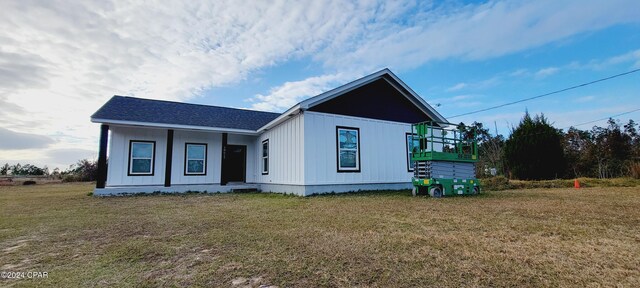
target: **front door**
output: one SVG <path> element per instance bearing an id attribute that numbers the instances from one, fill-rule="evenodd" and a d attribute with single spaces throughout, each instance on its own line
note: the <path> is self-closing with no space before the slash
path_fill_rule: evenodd
<path id="1" fill-rule="evenodd" d="M 222 177 L 223 175 L 222 183 L 235 182 L 246 182 L 246 145 L 227 145 L 225 151 L 225 152 L 222 170 L 223 169 Z"/>

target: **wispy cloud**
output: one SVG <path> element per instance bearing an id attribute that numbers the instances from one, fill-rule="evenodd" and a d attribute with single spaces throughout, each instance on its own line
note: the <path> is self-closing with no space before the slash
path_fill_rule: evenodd
<path id="1" fill-rule="evenodd" d="M 253 109 L 269 111 L 281 111 L 291 107 L 302 100 L 309 97 L 319 94 L 347 81 L 350 78 L 344 74 L 339 73 L 307 78 L 300 81 L 286 82 L 280 86 L 274 87 L 265 95 L 258 94 L 253 98 L 249 99 L 249 102 L 256 102 L 250 107 Z"/>
<path id="2" fill-rule="evenodd" d="M 549 67 L 538 70 L 535 74 L 535 76 L 538 78 L 543 78 L 557 73 L 560 69 L 556 67 Z"/>
<path id="3" fill-rule="evenodd" d="M 587 96 L 579 97 L 572 102 L 579 103 L 585 103 L 594 101 L 596 98 L 595 96 L 591 95 Z"/>
<path id="4" fill-rule="evenodd" d="M 3 139 L 0 142 L 0 149 L 7 150 L 18 150 L 40 148 L 45 148 L 51 144 L 52 144 L 56 141 L 50 137 L 42 135 L 23 133 L 17 132 L 7 129 L 0 127 L 0 139 Z"/>
<path id="5" fill-rule="evenodd" d="M 461 82 L 462 83 L 458 83 L 446 89 L 447 92 L 452 92 L 457 91 L 463 89 L 468 86 L 468 84 Z"/>

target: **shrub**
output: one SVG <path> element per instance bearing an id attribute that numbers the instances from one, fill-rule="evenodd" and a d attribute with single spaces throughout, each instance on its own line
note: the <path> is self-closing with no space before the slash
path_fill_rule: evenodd
<path id="1" fill-rule="evenodd" d="M 481 179 L 480 184 L 481 182 L 482 189 L 497 191 L 498 190 L 503 190 L 510 189 L 509 180 L 509 179 L 503 176 L 498 176 L 494 177 Z"/>
<path id="2" fill-rule="evenodd" d="M 30 180 L 26 180 L 28 181 L 24 181 L 23 184 L 24 185 L 35 185 L 36 183 L 36 181 Z"/>
<path id="3" fill-rule="evenodd" d="M 77 182 L 81 181 L 81 177 L 76 174 L 67 174 L 62 177 L 62 181 L 63 183 L 70 182 Z"/>

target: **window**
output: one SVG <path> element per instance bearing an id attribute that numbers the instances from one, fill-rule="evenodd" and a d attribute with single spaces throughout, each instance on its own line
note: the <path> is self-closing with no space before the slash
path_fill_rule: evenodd
<path id="1" fill-rule="evenodd" d="M 206 175 L 207 151 L 207 144 L 193 143 L 185 143 L 185 175 Z"/>
<path id="2" fill-rule="evenodd" d="M 360 164 L 359 141 L 359 128 L 344 127 L 336 126 L 337 150 L 337 172 L 360 172 Z"/>
<path id="3" fill-rule="evenodd" d="M 131 140 L 130 143 L 129 163 L 129 167 L 128 176 L 152 176 L 154 171 L 155 153 L 155 141 L 143 141 Z"/>
<path id="4" fill-rule="evenodd" d="M 419 142 L 419 138 L 414 134 L 406 133 L 406 144 L 408 172 L 413 172 L 414 170 L 414 162 L 416 161 L 412 161 L 411 158 L 413 154 L 414 149 L 419 149 L 420 144 Z"/>
<path id="5" fill-rule="evenodd" d="M 267 139 L 262 142 L 262 175 L 267 175 L 269 172 L 269 140 Z"/>

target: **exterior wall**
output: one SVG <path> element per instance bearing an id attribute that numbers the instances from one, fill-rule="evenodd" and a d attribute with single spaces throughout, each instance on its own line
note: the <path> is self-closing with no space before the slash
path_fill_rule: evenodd
<path id="1" fill-rule="evenodd" d="M 306 114 L 298 114 L 270 130 L 261 134 L 255 142 L 256 149 L 254 151 L 255 169 L 258 183 L 273 184 L 303 185 L 305 180 L 305 167 L 304 165 L 307 161 L 304 156 L 305 142 L 305 132 Z M 269 139 L 269 171 L 267 175 L 262 175 L 262 141 Z M 274 186 L 264 186 L 267 187 L 276 187 Z"/>
<path id="2" fill-rule="evenodd" d="M 222 135 L 219 133 L 191 131 L 175 130 L 173 143 L 172 166 L 172 185 L 189 184 L 205 184 L 220 183 L 221 171 L 221 159 Z M 207 154 L 206 175 L 201 176 L 191 175 L 185 175 L 185 143 L 203 143 L 207 144 Z M 164 174 L 164 166 L 162 170 Z"/>
<path id="3" fill-rule="evenodd" d="M 167 129 L 161 129 L 139 128 L 115 126 L 110 126 L 111 131 L 109 147 L 107 182 L 107 186 L 123 186 L 146 185 L 163 185 L 164 181 Z M 152 176 L 128 176 L 129 154 L 129 146 L 130 140 L 134 140 L 155 141 L 155 159 Z"/>
<path id="4" fill-rule="evenodd" d="M 166 149 L 167 129 L 144 128 L 138 127 L 112 126 L 109 147 L 109 161 L 107 177 L 107 187 L 132 186 L 155 186 L 164 185 Z M 181 130 L 174 130 L 172 158 L 171 179 L 172 186 L 179 185 L 204 185 L 219 184 L 221 181 L 222 133 Z M 129 140 L 155 141 L 155 155 L 154 174 L 150 176 L 128 176 L 129 146 Z M 185 143 L 207 143 L 207 174 L 202 176 L 185 175 Z M 227 143 L 231 145 L 247 145 L 246 174 L 246 183 L 255 183 L 258 172 L 256 156 L 256 136 L 237 135 L 229 134 Z"/>
<path id="5" fill-rule="evenodd" d="M 305 134 L 304 151 L 304 185 L 311 185 L 371 184 L 410 183 L 412 175 L 407 168 L 406 133 L 412 132 L 410 124 L 314 112 L 306 112 L 305 114 L 304 129 Z M 336 126 L 356 127 L 360 129 L 360 172 L 337 172 Z M 321 191 L 316 189 L 315 194 Z"/>

